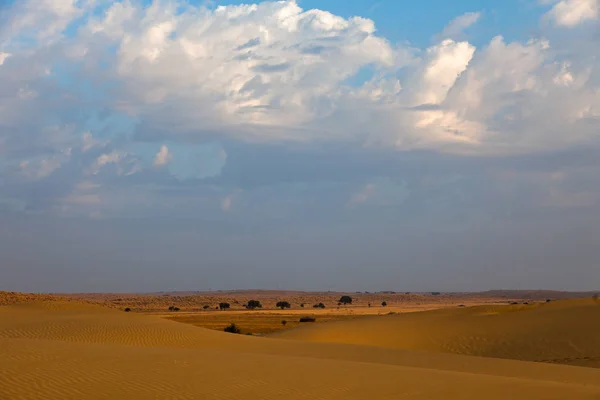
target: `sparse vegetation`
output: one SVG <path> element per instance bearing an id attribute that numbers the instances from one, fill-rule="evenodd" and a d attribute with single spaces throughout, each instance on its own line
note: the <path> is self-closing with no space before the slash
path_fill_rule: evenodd
<path id="1" fill-rule="evenodd" d="M 232 333 L 236 334 L 240 334 L 241 332 L 241 331 L 237 326 L 235 323 L 231 323 L 230 325 L 225 328 L 224 327 L 224 332 Z"/>
<path id="2" fill-rule="evenodd" d="M 299 321 L 301 323 L 312 322 L 316 322 L 316 318 L 314 317 L 301 317 Z"/>
<path id="3" fill-rule="evenodd" d="M 249 309 L 263 308 L 262 307 L 262 305 L 260 301 L 256 300 L 249 300 L 246 307 Z"/>
<path id="4" fill-rule="evenodd" d="M 342 304 L 346 305 L 347 304 L 352 304 L 352 297 L 348 296 L 349 295 L 345 295 L 340 298 L 339 303 Z"/>
<path id="5" fill-rule="evenodd" d="M 291 308 L 291 306 L 289 302 L 285 301 L 280 301 L 276 303 L 276 307 L 281 308 L 282 310 L 286 308 Z"/>

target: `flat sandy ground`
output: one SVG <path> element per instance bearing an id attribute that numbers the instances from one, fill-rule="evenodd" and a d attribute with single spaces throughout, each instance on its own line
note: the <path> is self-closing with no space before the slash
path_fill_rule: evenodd
<path id="1" fill-rule="evenodd" d="M 600 369 L 556 364 L 581 360 L 596 368 L 599 354 L 600 305 L 589 299 L 523 306 L 487 305 L 416 313 L 361 317 L 285 330 L 265 337 L 235 335 L 168 320 L 159 315 L 129 312 L 71 300 L 61 301 L 31 298 L 19 304 L 0 306 L 0 399 L 333 399 L 600 399 Z M 488 357 L 476 357 L 463 354 L 483 355 Z"/>

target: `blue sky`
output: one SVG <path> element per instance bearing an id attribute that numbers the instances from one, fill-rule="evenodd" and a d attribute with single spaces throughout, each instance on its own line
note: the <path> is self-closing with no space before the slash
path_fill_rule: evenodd
<path id="1" fill-rule="evenodd" d="M 242 2 L 52 0 L 41 5 L 34 0 L 4 2 L 0 19 L 0 270 L 9 279 L 0 282 L 0 290 L 49 291 L 120 291 L 273 288 L 329 290 L 483 290 L 491 288 L 593 289 L 600 287 L 594 239 L 598 237 L 600 198 L 599 129 L 600 125 L 599 6 L 597 0 L 489 1 L 322 1 Z"/>

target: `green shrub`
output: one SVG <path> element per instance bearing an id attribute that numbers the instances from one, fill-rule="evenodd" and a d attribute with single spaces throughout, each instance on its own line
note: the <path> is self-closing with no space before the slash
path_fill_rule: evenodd
<path id="1" fill-rule="evenodd" d="M 247 304 L 247 308 L 250 309 L 262 308 L 262 305 L 260 301 L 256 300 L 249 300 Z"/>
<path id="2" fill-rule="evenodd" d="M 230 325 L 224 328 L 224 332 L 232 333 L 236 334 L 240 334 L 241 332 L 241 331 L 237 326 L 235 323 L 231 323 Z"/>
<path id="3" fill-rule="evenodd" d="M 291 306 L 289 302 L 285 301 L 280 301 L 276 303 L 276 307 L 281 308 L 282 310 L 286 308 L 291 308 Z"/>

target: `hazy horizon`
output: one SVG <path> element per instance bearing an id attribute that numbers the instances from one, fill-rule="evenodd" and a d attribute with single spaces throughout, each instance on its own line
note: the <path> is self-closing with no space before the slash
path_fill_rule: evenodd
<path id="1" fill-rule="evenodd" d="M 499 289 L 600 290 L 600 7 L 597 0 L 507 0 L 502 2 L 430 0 L 415 2 L 353 0 L 254 1 L 146 0 L 62 0 L 58 1 L 8 0 L 0 3 L 0 290 L 32 292 L 135 292 L 219 290 L 251 288 L 320 291 L 454 292 Z"/>

